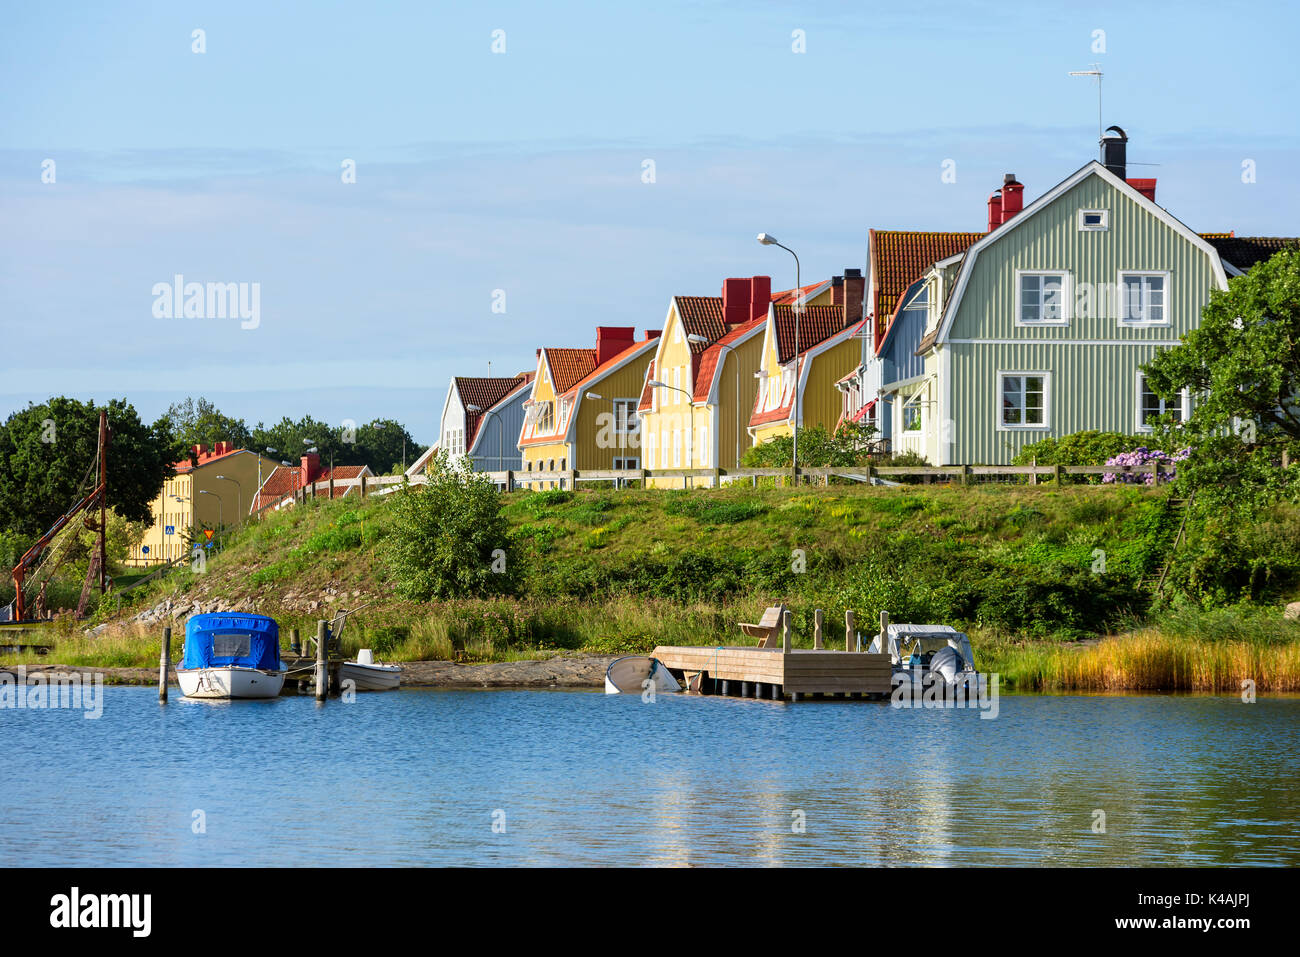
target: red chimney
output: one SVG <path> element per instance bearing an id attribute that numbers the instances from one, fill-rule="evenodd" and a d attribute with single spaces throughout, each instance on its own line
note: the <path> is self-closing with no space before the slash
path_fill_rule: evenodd
<path id="1" fill-rule="evenodd" d="M 997 190 L 988 198 L 988 231 L 992 232 L 1002 223 L 1002 195 L 1001 190 Z"/>
<path id="2" fill-rule="evenodd" d="M 752 284 L 750 279 L 744 278 L 729 278 L 724 280 L 722 287 L 723 313 L 723 320 L 726 325 L 731 326 L 745 322 L 750 309 Z"/>
<path id="3" fill-rule="evenodd" d="M 1155 203 L 1156 185 L 1157 180 L 1153 178 L 1130 178 L 1125 181 L 1149 200 Z"/>
<path id="4" fill-rule="evenodd" d="M 658 329 L 652 330 L 647 328 L 646 333 L 646 341 L 659 338 L 662 334 L 662 330 Z"/>
<path id="5" fill-rule="evenodd" d="M 195 458 L 201 457 L 207 453 L 208 449 L 207 444 L 197 444 L 191 447 L 191 450 Z"/>
<path id="6" fill-rule="evenodd" d="M 1001 222 L 1006 223 L 1023 209 L 1023 185 L 1016 180 L 1014 173 L 1009 173 L 1004 176 L 1004 184 L 1001 191 L 1002 195 L 1002 215 Z"/>
<path id="7" fill-rule="evenodd" d="M 767 317 L 771 300 L 771 278 L 767 276 L 753 276 L 751 280 L 751 293 L 749 313 L 749 321 Z"/>
<path id="8" fill-rule="evenodd" d="M 844 294 L 844 308 L 846 324 L 859 322 L 863 317 L 863 308 L 865 296 L 865 280 L 860 269 L 852 268 L 846 268 L 843 280 Z"/>
<path id="9" fill-rule="evenodd" d="M 304 487 L 314 482 L 320 473 L 319 457 L 318 453 L 304 453 L 301 458 L 301 465 L 299 479 L 299 488 Z"/>
<path id="10" fill-rule="evenodd" d="M 619 353 L 635 343 L 635 327 L 621 327 L 599 326 L 597 330 L 597 365 L 601 365 Z"/>
<path id="11" fill-rule="evenodd" d="M 845 300 L 844 277 L 841 275 L 832 276 L 831 283 L 831 304 L 840 306 L 844 305 Z"/>

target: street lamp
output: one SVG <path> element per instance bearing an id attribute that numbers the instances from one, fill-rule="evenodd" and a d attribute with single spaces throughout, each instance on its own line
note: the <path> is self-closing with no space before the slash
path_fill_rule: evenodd
<path id="1" fill-rule="evenodd" d="M 238 493 L 237 501 L 240 515 L 243 516 L 242 503 L 242 484 L 237 480 L 221 475 L 216 475 L 215 479 L 229 481 L 237 485 Z"/>
<path id="2" fill-rule="evenodd" d="M 223 505 L 222 497 L 217 493 L 202 489 L 199 490 L 199 494 L 207 494 L 212 495 L 217 498 L 219 506 L 219 527 L 224 528 Z"/>
<path id="3" fill-rule="evenodd" d="M 775 237 L 767 233 L 759 233 L 757 239 L 761 245 L 773 245 L 786 250 L 794 257 L 796 265 L 796 278 L 795 297 L 793 308 L 795 319 L 794 354 L 794 397 L 792 451 L 792 467 L 797 484 L 798 478 L 797 445 L 799 422 L 799 360 L 800 342 L 799 338 L 800 316 L 803 310 L 802 292 L 799 260 L 794 251 L 777 241 Z"/>

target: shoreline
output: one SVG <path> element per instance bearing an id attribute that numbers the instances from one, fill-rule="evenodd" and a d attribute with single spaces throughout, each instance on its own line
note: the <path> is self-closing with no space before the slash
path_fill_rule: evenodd
<path id="1" fill-rule="evenodd" d="M 400 662 L 402 669 L 401 688 L 449 688 L 454 689 L 491 688 L 603 688 L 605 671 L 616 655 L 582 655 L 578 656 L 556 656 L 552 658 L 478 664 L 463 664 L 439 660 Z M 0 665 L 0 674 L 10 674 L 16 683 L 19 667 L 25 668 L 26 682 L 30 683 L 35 676 L 84 675 L 102 675 L 105 685 L 156 686 L 158 681 L 158 667 L 99 667 L 41 663 L 22 665 Z M 174 665 L 169 671 L 169 686 L 176 683 Z"/>

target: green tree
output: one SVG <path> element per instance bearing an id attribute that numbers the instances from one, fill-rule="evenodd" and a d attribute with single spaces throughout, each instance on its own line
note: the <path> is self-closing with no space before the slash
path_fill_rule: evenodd
<path id="1" fill-rule="evenodd" d="M 12 414 L 0 427 L 0 527 L 31 536 L 41 535 L 79 499 L 93 489 L 100 406 L 65 397 L 57 397 Z M 168 439 L 155 428 L 142 423 L 133 407 L 124 400 L 110 400 L 107 409 L 111 439 L 108 452 L 108 503 L 127 521 L 149 520 L 152 505 L 172 467 Z"/>
<path id="2" fill-rule="evenodd" d="M 167 411 L 155 424 L 155 428 L 168 436 L 171 452 L 176 461 L 184 458 L 192 446 L 202 443 L 210 448 L 218 442 L 225 441 L 232 443 L 236 448 L 248 448 L 252 441 L 251 433 L 243 420 L 225 415 L 210 401 L 202 397 L 188 397 L 183 401 L 172 404 Z"/>
<path id="3" fill-rule="evenodd" d="M 508 593 L 517 579 L 508 519 L 501 513 L 500 495 L 486 475 L 471 471 L 464 460 L 456 467 L 449 466 L 447 454 L 441 450 L 429 469 L 427 485 L 404 487 L 392 496 L 393 526 L 388 560 L 399 595 L 422 602 L 436 598 L 456 598 Z"/>
<path id="4" fill-rule="evenodd" d="M 296 465 L 303 454 L 310 448 L 315 448 L 322 462 L 327 465 L 332 462 L 339 465 L 361 464 L 355 461 L 353 447 L 343 442 L 343 427 L 333 427 L 308 415 L 296 421 L 284 416 L 275 426 L 267 427 L 260 423 L 252 430 L 252 450 L 264 452 L 268 448 L 274 448 L 280 458 Z"/>
<path id="5" fill-rule="evenodd" d="M 1217 499 L 1235 497 L 1253 504 L 1295 491 L 1300 470 L 1294 463 L 1287 471 L 1281 467 L 1284 450 L 1294 458 L 1300 447 L 1300 247 L 1292 246 L 1253 266 L 1247 274 L 1230 280 L 1228 290 L 1213 290 L 1198 327 L 1187 334 L 1180 346 L 1160 352 L 1145 368 L 1151 388 L 1167 400 L 1174 400 L 1182 389 L 1189 389 L 1195 400 L 1190 421 L 1176 424 L 1168 414 L 1160 421 L 1151 445 L 1167 449 L 1191 447 L 1191 458 L 1180 467 L 1180 481 Z"/>
<path id="6" fill-rule="evenodd" d="M 348 464 L 365 464 L 376 474 L 390 474 L 401 470 L 404 462 L 408 464 L 422 453 L 424 449 L 417 449 L 415 441 L 405 427 L 392 419 L 376 419 L 358 428 L 355 435 L 355 452 L 358 458 Z"/>
<path id="7" fill-rule="evenodd" d="M 874 426 L 844 421 L 833 434 L 821 426 L 801 429 L 799 433 L 799 467 L 830 467 L 847 468 L 866 464 L 873 453 L 873 442 L 877 431 Z M 789 435 L 776 437 L 746 450 L 742 457 L 742 465 L 751 468 L 790 468 L 793 460 L 793 438 Z"/>

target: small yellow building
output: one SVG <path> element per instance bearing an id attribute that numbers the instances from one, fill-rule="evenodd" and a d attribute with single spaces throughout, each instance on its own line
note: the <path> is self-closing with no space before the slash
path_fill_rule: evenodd
<path id="1" fill-rule="evenodd" d="M 515 479 L 531 489 L 566 487 L 565 479 L 529 482 L 527 472 L 641 468 L 640 432 L 636 409 L 648 365 L 656 348 L 659 330 L 647 330 L 645 340 L 636 340 L 634 327 L 598 327 L 596 349 L 546 348 L 538 349 L 538 362 L 518 444 L 523 460 L 523 471 Z"/>
<path id="2" fill-rule="evenodd" d="M 259 487 L 259 464 L 263 475 L 268 475 L 280 463 L 219 441 L 211 450 L 205 445 L 193 446 L 189 457 L 177 463 L 151 507 L 153 523 L 125 562 L 130 566 L 147 566 L 175 560 L 190 553 L 193 541 L 204 541 L 204 529 L 211 529 L 215 536 L 223 524 L 228 527 L 240 524 L 248 513 Z"/>
<path id="3" fill-rule="evenodd" d="M 827 281 L 772 294 L 769 276 L 725 279 L 720 297 L 676 296 L 670 302 L 663 335 L 647 374 L 638 409 L 641 425 L 645 468 L 653 470 L 735 468 L 751 440 L 746 429 L 754 403 L 768 311 L 773 303 L 791 303 L 800 295 L 805 302 L 827 302 L 833 283 Z M 680 487 L 680 478 L 662 477 L 649 480 L 651 487 Z"/>
<path id="4" fill-rule="evenodd" d="M 798 318 L 798 343 L 795 334 L 796 323 L 795 306 L 774 303 L 765 322 L 757 387 L 747 431 L 755 445 L 793 432 L 796 387 L 799 395 L 799 428 L 820 426 L 833 431 L 842 414 L 842 398 L 835 384 L 854 370 L 861 360 L 861 337 L 864 332 L 863 305 L 865 283 L 860 270 L 850 269 L 832 280 L 831 304 L 807 304 Z"/>

